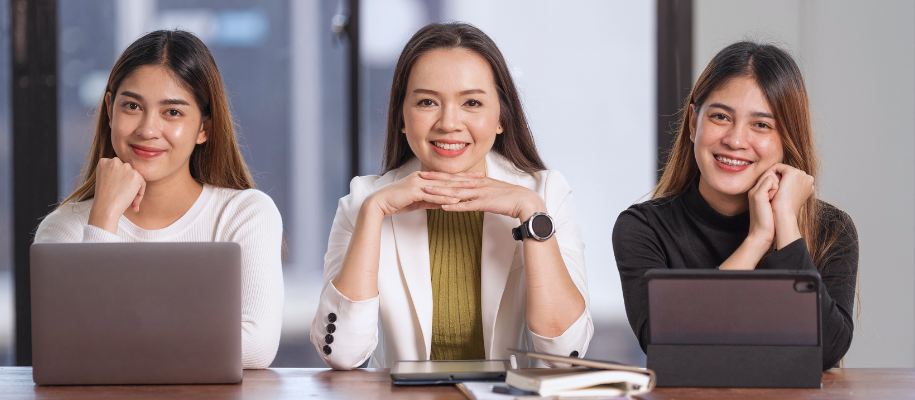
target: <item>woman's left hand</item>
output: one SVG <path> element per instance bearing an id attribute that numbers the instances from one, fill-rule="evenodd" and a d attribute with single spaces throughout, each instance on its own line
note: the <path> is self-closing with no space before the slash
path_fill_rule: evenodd
<path id="1" fill-rule="evenodd" d="M 781 249 L 801 238 L 800 228 L 798 224 L 798 218 L 801 208 L 814 192 L 814 178 L 802 170 L 780 163 L 775 165 L 770 169 L 780 176 L 778 188 L 771 201 L 773 214 L 775 221 L 776 248 Z"/>
<path id="2" fill-rule="evenodd" d="M 779 183 L 779 187 L 771 201 L 774 213 L 778 216 L 792 216 L 797 217 L 801 208 L 807 200 L 814 192 L 814 178 L 801 170 L 781 163 L 777 163 L 770 169 L 780 176 Z"/>
<path id="3" fill-rule="evenodd" d="M 542 200 L 534 191 L 523 187 L 486 177 L 472 178 L 475 184 L 470 187 L 429 186 L 423 189 L 430 194 L 459 198 L 462 202 L 455 204 L 442 205 L 442 209 L 449 211 L 482 211 L 517 218 L 521 221 L 527 221 L 535 212 L 547 212 Z M 431 172 L 426 179 L 452 180 L 456 177 L 451 174 L 439 172 Z M 466 176 L 460 179 L 467 180 Z"/>

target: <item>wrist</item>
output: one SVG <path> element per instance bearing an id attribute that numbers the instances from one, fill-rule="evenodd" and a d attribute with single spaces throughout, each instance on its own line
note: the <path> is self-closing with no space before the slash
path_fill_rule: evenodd
<path id="1" fill-rule="evenodd" d="M 527 221 L 536 213 L 547 213 L 546 208 L 539 196 L 534 193 L 534 197 L 530 199 L 525 202 L 525 204 L 521 207 L 521 211 L 519 213 L 519 222 L 522 223 Z"/>
<path id="2" fill-rule="evenodd" d="M 372 196 L 367 197 L 363 204 L 360 208 L 359 215 L 358 214 L 359 219 L 382 219 L 385 215 L 384 208 L 376 202 L 374 195 L 370 195 Z"/>
<path id="3" fill-rule="evenodd" d="M 755 234 L 751 232 L 743 242 L 743 246 L 745 246 L 749 249 L 753 251 L 753 253 L 764 254 L 771 248 L 773 242 L 773 238 L 766 237 L 760 234 Z"/>

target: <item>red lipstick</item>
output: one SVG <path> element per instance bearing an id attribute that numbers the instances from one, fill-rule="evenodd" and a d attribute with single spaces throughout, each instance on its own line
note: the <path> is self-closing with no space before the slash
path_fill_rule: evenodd
<path id="1" fill-rule="evenodd" d="M 134 153 L 139 156 L 145 158 L 154 158 L 162 154 L 164 154 L 165 150 L 157 148 L 132 144 L 130 146 Z"/>

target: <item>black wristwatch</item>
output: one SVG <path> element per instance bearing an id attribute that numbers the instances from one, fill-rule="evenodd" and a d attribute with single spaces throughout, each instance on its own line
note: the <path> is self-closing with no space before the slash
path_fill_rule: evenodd
<path id="1" fill-rule="evenodd" d="M 515 240 L 523 240 L 528 238 L 532 238 L 540 241 L 544 241 L 552 237 L 555 232 L 555 227 L 552 218 L 545 213 L 537 212 L 532 215 L 530 219 L 526 221 L 519 227 L 512 229 L 512 234 Z"/>

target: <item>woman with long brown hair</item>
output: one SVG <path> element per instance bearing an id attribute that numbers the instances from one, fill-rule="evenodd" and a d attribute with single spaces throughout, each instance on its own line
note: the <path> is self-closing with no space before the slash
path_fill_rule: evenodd
<path id="1" fill-rule="evenodd" d="M 266 368 L 272 362 L 278 347 L 282 320 L 283 288 L 281 265 L 282 225 L 280 214 L 270 197 L 256 189 L 238 147 L 234 126 L 222 80 L 214 59 L 204 43 L 189 32 L 161 30 L 150 33 L 137 40 L 126 49 L 113 67 L 99 108 L 93 143 L 76 190 L 41 222 L 35 242 L 189 242 L 232 241 L 240 244 L 242 261 L 242 363 L 244 368 Z"/>
<path id="2" fill-rule="evenodd" d="M 389 367 L 398 360 L 508 359 L 508 348 L 534 349 L 555 354 L 584 356 L 594 329 L 589 313 L 582 240 L 574 215 L 571 189 L 559 172 L 547 170 L 539 157 L 508 67 L 494 42 L 479 29 L 463 23 L 433 23 L 419 30 L 407 43 L 396 65 L 390 98 L 383 175 L 356 177 L 351 181 L 351 193 L 340 200 L 325 258 L 324 285 L 310 337 L 322 359 L 333 368 L 351 370 L 372 357 L 371 366 Z"/>
<path id="3" fill-rule="evenodd" d="M 666 167 L 650 201 L 634 205 L 620 215 L 613 231 L 613 246 L 621 279 L 628 319 L 644 351 L 648 343 L 646 272 L 652 268 L 746 270 L 759 268 L 819 271 L 822 277 L 823 369 L 833 368 L 851 345 L 853 326 L 852 314 L 858 263 L 858 241 L 853 222 L 846 213 L 816 197 L 815 179 L 819 164 L 813 142 L 807 94 L 799 68 L 790 55 L 775 46 L 740 41 L 723 49 L 714 57 L 698 79 L 684 107 L 682 123 Z"/>

